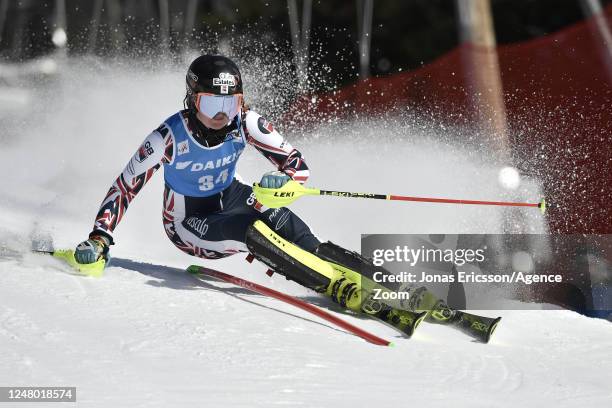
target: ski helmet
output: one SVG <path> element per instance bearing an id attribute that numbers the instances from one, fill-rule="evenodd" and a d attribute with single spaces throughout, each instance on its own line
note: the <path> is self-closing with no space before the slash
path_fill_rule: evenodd
<path id="1" fill-rule="evenodd" d="M 186 77 L 186 89 L 187 87 L 186 101 L 187 107 L 191 109 L 195 109 L 196 95 L 199 93 L 205 93 L 217 95 L 229 95 L 242 94 L 242 81 L 240 72 L 236 64 L 230 59 L 226 57 L 217 55 L 203 55 L 198 57 L 190 64 Z"/>

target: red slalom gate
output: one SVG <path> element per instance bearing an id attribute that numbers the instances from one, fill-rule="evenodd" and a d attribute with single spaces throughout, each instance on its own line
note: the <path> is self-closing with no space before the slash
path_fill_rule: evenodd
<path id="1" fill-rule="evenodd" d="M 196 275 L 200 274 L 210 276 L 237 285 L 254 292 L 274 298 L 302 309 L 330 322 L 341 328 L 346 330 L 355 335 L 360 337 L 369 342 L 376 345 L 387 346 L 392 346 L 393 343 L 376 336 L 345 321 L 315 306 L 296 298 L 252 282 L 225 273 L 201 266 L 192 265 L 186 270 L 190 273 Z"/>

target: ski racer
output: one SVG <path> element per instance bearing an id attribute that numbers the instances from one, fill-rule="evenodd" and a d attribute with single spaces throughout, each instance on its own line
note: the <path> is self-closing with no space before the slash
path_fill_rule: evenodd
<path id="1" fill-rule="evenodd" d="M 291 178 L 303 183 L 309 177 L 309 170 L 300 152 L 289 144 L 261 115 L 244 107 L 242 78 L 237 66 L 229 59 L 221 56 L 205 55 L 193 60 L 186 77 L 187 91 L 184 101 L 186 108 L 169 117 L 158 128 L 148 135 L 109 190 L 100 207 L 89 239 L 77 247 L 75 258 L 82 263 L 94 262 L 100 255 L 105 255 L 113 241 L 112 234 L 126 212 L 131 202 L 160 167 L 164 168 L 163 224 L 169 239 L 181 250 L 191 255 L 209 259 L 215 259 L 246 251 L 245 239 L 248 226 L 258 219 L 275 228 L 278 233 L 308 251 L 313 251 L 320 243 L 305 223 L 287 208 L 277 211 L 267 209 L 258 204 L 250 186 L 242 183 L 236 172 L 237 162 L 247 145 L 253 146 L 275 165 L 276 170 L 265 173 L 260 182 L 264 187 L 280 187 Z"/>
<path id="2" fill-rule="evenodd" d="M 368 260 L 329 242 L 321 243 L 304 221 L 287 208 L 268 209 L 258 202 L 251 186 L 242 183 L 236 171 L 237 162 L 246 147 L 250 144 L 276 167 L 262 176 L 260 186 L 266 188 L 280 188 L 291 179 L 303 184 L 309 176 L 309 169 L 301 153 L 285 140 L 265 118 L 245 105 L 243 94 L 243 79 L 236 64 L 227 57 L 215 55 L 201 55 L 190 64 L 186 77 L 185 108 L 169 117 L 145 139 L 108 191 L 100 207 L 89 237 L 77 246 L 74 254 L 77 262 L 87 264 L 109 256 L 109 247 L 114 244 L 113 233 L 133 200 L 160 167 L 164 167 L 163 224 L 167 236 L 176 247 L 190 255 L 207 259 L 215 259 L 247 252 L 287 278 L 329 296 L 338 303 L 355 311 L 364 311 L 394 325 L 409 335 L 425 316 L 367 299 L 363 284 L 374 285 L 361 274 L 373 265 Z"/>

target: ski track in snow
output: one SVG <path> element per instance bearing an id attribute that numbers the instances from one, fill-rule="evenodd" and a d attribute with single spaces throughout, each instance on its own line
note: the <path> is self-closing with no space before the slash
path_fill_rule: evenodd
<path id="1" fill-rule="evenodd" d="M 20 138 L 3 144 L 0 157 L 15 172 L 1 180 L 0 219 L 0 386 L 77 386 L 78 407 L 157 407 L 212 406 L 253 407 L 293 406 L 300 407 L 398 406 L 461 407 L 611 407 L 612 324 L 561 310 L 517 310 L 478 312 L 504 317 L 490 344 L 479 344 L 458 331 L 424 323 L 410 341 L 402 338 L 393 330 L 374 321 L 342 313 L 327 300 L 279 276 L 267 277 L 261 264 L 247 265 L 242 254 L 219 261 L 196 260 L 181 253 L 166 239 L 161 223 L 162 174 L 157 174 L 132 205 L 116 233 L 115 262 L 101 279 L 78 277 L 52 257 L 28 253 L 30 243 L 52 235 L 57 247 L 72 247 L 87 236 L 99 203 L 108 187 L 149 131 L 180 107 L 183 75 L 179 70 L 150 75 L 147 79 L 128 71 L 99 69 L 99 81 L 90 82 L 88 104 L 71 97 L 82 86 L 65 78 L 59 80 L 57 104 L 48 104 L 41 121 L 20 131 Z M 377 127 L 370 124 L 359 130 L 325 126 L 291 138 L 314 170 L 309 185 L 332 189 L 489 199 L 499 197 L 515 199 L 539 197 L 537 183 L 528 179 L 514 197 L 498 187 L 496 169 L 478 161 L 461 147 L 443 147 L 431 141 L 440 136 L 425 129 L 398 126 Z M 327 239 L 357 250 L 361 233 L 500 233 L 503 215 L 498 209 L 307 197 L 293 206 L 322 239 Z M 326 306 L 339 316 L 397 344 L 393 349 L 374 346 L 298 309 L 212 279 L 200 285 L 182 270 L 191 263 L 200 263 Z M 271 167 L 255 152 L 247 150 L 239 165 L 239 172 L 248 183 Z M 546 231 L 538 212 L 522 212 L 515 221 L 531 232 Z M 86 75 L 78 65 L 71 69 L 72 78 Z M 117 150 L 100 161 L 105 148 Z M 373 150 L 373 137 L 383 141 Z M 405 139 L 401 144 L 392 138 L 397 134 Z M 56 406 L 38 402 L 35 407 Z M 144 88 L 153 81 L 160 86 Z"/>

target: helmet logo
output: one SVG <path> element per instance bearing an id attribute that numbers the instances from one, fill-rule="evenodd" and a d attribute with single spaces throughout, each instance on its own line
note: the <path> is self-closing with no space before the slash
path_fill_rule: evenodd
<path id="1" fill-rule="evenodd" d="M 197 82 L 198 80 L 198 76 L 195 74 L 190 70 L 188 70 L 188 75 L 192 81 Z"/>
<path id="2" fill-rule="evenodd" d="M 228 73 L 220 73 L 218 78 L 213 78 L 213 86 L 219 86 L 221 94 L 228 94 L 229 90 L 229 86 L 236 87 L 236 81 L 233 75 Z"/>

